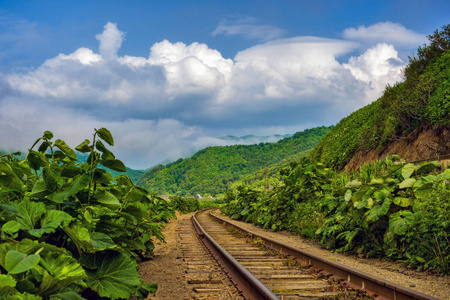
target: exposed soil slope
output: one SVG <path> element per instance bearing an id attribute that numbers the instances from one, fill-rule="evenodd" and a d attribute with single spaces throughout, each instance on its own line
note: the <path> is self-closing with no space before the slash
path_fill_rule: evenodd
<path id="1" fill-rule="evenodd" d="M 369 151 L 363 150 L 358 151 L 350 160 L 347 164 L 346 167 L 350 169 L 356 169 L 363 164 L 370 161 L 378 159 L 385 159 L 386 156 L 396 154 L 407 161 L 412 161 L 438 157 L 439 156 L 450 154 L 450 126 L 444 127 L 421 126 L 413 131 L 405 137 L 398 138 L 397 140 L 390 142 L 384 149 L 373 149 Z"/>

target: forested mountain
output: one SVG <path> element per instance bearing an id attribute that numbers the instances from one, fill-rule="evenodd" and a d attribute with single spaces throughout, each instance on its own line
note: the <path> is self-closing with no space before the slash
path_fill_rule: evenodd
<path id="1" fill-rule="evenodd" d="M 425 141 L 415 145 L 411 144 L 412 140 L 417 139 L 417 135 L 424 130 L 432 131 L 431 135 L 442 135 L 449 132 L 450 118 L 450 54 L 448 50 L 450 46 L 450 26 L 445 26 L 442 32 L 437 31 L 429 37 L 431 44 L 418 49 L 417 56 L 411 57 L 404 74 L 406 80 L 393 86 L 387 86 L 383 95 L 378 100 L 342 119 L 312 152 L 311 157 L 331 167 L 342 168 L 355 156 L 363 156 L 375 149 L 379 150 L 372 155 L 371 159 L 382 158 L 389 152 L 384 150 L 392 143 L 402 140 L 407 141 L 403 147 L 415 147 L 415 152 L 408 152 L 403 149 L 396 149 L 397 154 L 409 153 L 407 159 L 428 158 L 423 156 L 447 154 L 450 150 L 450 145 L 439 139 L 433 142 Z"/>
<path id="2" fill-rule="evenodd" d="M 288 164 L 288 157 L 298 154 L 308 149 L 312 149 L 331 128 L 323 126 L 299 132 L 291 137 L 285 138 L 275 143 L 261 143 L 253 145 L 241 145 L 208 147 L 198 152 L 190 158 L 178 160 L 165 166 L 161 165 L 154 167 L 142 176 L 138 183 L 152 191 L 161 194 L 172 194 L 183 195 L 208 194 L 215 195 L 223 193 L 233 182 L 241 179 L 247 175 L 254 173 L 271 165 L 285 160 Z"/>
<path id="3" fill-rule="evenodd" d="M 278 141 L 284 138 L 291 137 L 294 135 L 292 134 L 281 135 L 279 134 L 274 134 L 276 135 L 262 136 L 249 135 L 243 136 L 231 136 L 233 135 L 222 136 L 218 138 L 225 141 L 234 142 L 237 144 L 244 144 L 248 145 L 251 144 L 255 144 L 263 142 L 266 143 L 266 142 L 273 143 Z"/>

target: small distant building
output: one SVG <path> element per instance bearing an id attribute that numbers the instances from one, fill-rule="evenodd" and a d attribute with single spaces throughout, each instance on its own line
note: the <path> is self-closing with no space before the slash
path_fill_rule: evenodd
<path id="1" fill-rule="evenodd" d="M 204 198 L 199 194 L 197 194 L 196 193 L 195 198 L 200 199 Z"/>
<path id="2" fill-rule="evenodd" d="M 166 200 L 169 200 L 169 195 L 165 194 L 164 193 L 161 197 Z"/>

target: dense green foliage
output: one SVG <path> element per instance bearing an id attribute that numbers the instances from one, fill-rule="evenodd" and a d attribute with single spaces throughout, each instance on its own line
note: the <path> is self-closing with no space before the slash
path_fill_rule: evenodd
<path id="1" fill-rule="evenodd" d="M 218 207 L 222 202 L 222 200 L 218 199 L 202 198 L 200 199 L 192 197 L 187 197 L 187 198 L 175 195 L 170 197 L 170 204 L 173 209 L 183 214 L 209 208 L 213 208 Z"/>
<path id="2" fill-rule="evenodd" d="M 282 160 L 306 150 L 313 148 L 330 129 L 329 127 L 319 127 L 296 133 L 293 137 L 283 139 L 276 143 L 262 143 L 254 145 L 242 145 L 209 147 L 198 152 L 192 157 L 185 159 L 181 159 L 165 166 L 162 165 L 155 167 L 142 176 L 138 183 L 139 184 L 160 194 L 186 195 L 207 194 L 215 195 L 224 193 L 233 182 L 241 179 L 245 176 L 267 167 Z"/>
<path id="3" fill-rule="evenodd" d="M 1 156 L 0 165 L 0 299 L 82 299 L 81 296 L 93 299 L 104 297 L 112 299 L 127 299 L 133 296 L 142 299 L 156 290 L 156 284 L 143 284 L 137 271 L 137 261 L 152 256 L 154 238 L 163 239 L 160 229 L 174 214 L 167 202 L 150 194 L 144 188 L 134 185 L 128 176 L 119 175 L 116 179 L 100 165 L 119 172 L 127 171 L 124 164 L 107 149 L 104 143 L 113 146 L 114 142 L 109 130 L 102 128 L 95 131 L 92 142 L 86 140 L 74 149 L 80 152 L 90 154 L 85 163 L 78 162 L 74 150 L 61 140 L 52 141 L 53 134 L 47 130 L 33 145 L 23 160 L 9 154 Z"/>
<path id="4" fill-rule="evenodd" d="M 106 169 L 114 178 L 120 175 L 125 175 L 129 177 L 132 181 L 133 183 L 137 183 L 140 178 L 146 171 L 144 170 L 137 170 L 127 167 L 126 168 L 127 172 L 121 172 L 110 169 L 105 167 L 100 164 L 100 165 L 97 166 L 101 169 Z M 86 162 L 89 156 L 89 154 L 87 153 L 83 153 L 76 151 L 75 152 L 78 159 L 78 162 L 82 163 Z M 25 154 L 19 152 L 15 152 L 15 157 L 22 159 L 26 158 L 25 157 Z M 2 155 L 3 154 L 1 150 L 0 151 L 0 155 Z M 8 153 L 4 151 L 4 155 Z"/>
<path id="5" fill-rule="evenodd" d="M 448 50 L 450 46 L 450 25 L 429 36 L 431 44 L 419 49 L 417 57 L 410 58 L 409 64 L 405 70 L 406 80 L 393 86 L 387 86 L 383 96 L 376 101 L 342 119 L 311 153 L 313 159 L 324 163 L 328 166 L 336 168 L 342 168 L 358 150 L 381 148 L 391 141 L 401 137 L 422 125 L 443 126 L 450 126 L 450 54 Z"/>
<path id="6" fill-rule="evenodd" d="M 232 218 L 254 223 L 275 230 L 286 230 L 311 238 L 317 239 L 330 250 L 341 251 L 351 250 L 358 253 L 364 253 L 370 256 L 386 256 L 407 262 L 420 268 L 431 268 L 444 273 L 450 273 L 450 210 L 448 181 L 450 177 L 450 170 L 439 173 L 435 163 L 427 163 L 417 166 L 412 164 L 396 163 L 390 158 L 386 162 L 380 161 L 363 166 L 359 172 L 350 174 L 345 172 L 338 174 L 319 163 L 312 163 L 307 160 L 292 164 L 281 171 L 283 178 L 283 183 L 270 190 L 257 190 L 247 186 L 240 187 L 237 192 L 227 193 L 222 211 Z"/>

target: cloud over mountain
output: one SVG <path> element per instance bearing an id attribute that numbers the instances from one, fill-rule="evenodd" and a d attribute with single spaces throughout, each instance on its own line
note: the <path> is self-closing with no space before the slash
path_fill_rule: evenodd
<path id="1" fill-rule="evenodd" d="M 60 54 L 47 60 L 37 68 L 22 72 L 11 72 L 0 77 L 0 137 L 8 148 L 24 148 L 45 130 L 53 130 L 58 138 L 70 140 L 73 146 L 91 135 L 94 127 L 108 127 L 117 140 L 116 155 L 133 168 L 145 168 L 166 159 L 184 155 L 186 149 L 209 145 L 218 141 L 209 137 L 231 134 L 237 135 L 250 133 L 264 135 L 261 128 L 279 128 L 279 134 L 293 133 L 291 129 L 333 124 L 352 111 L 369 103 L 381 95 L 385 85 L 400 80 L 404 62 L 399 58 L 394 44 L 380 42 L 381 36 L 375 36 L 370 47 L 360 45 L 361 31 L 375 31 L 377 24 L 344 33 L 349 39 L 329 39 L 317 37 L 296 37 L 272 40 L 240 51 L 233 59 L 225 59 L 219 51 L 197 41 L 190 44 L 165 40 L 151 45 L 148 57 L 118 55 L 125 33 L 119 30 L 116 24 L 107 22 L 102 33 L 95 36 L 99 42 L 99 52 L 83 47 L 69 54 Z M 338 62 L 343 57 L 350 57 L 346 63 Z"/>

